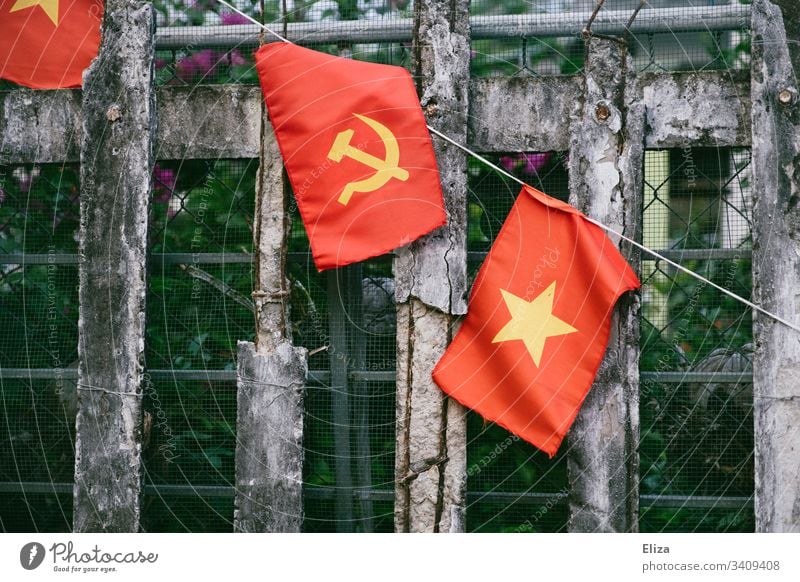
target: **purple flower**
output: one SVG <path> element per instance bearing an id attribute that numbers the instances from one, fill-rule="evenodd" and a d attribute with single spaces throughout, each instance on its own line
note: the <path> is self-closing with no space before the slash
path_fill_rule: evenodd
<path id="1" fill-rule="evenodd" d="M 499 162 L 502 168 L 509 172 L 513 172 L 516 166 L 517 160 L 516 156 L 500 156 Z"/>
<path id="2" fill-rule="evenodd" d="M 246 60 L 243 56 L 238 49 L 234 49 L 229 55 L 230 56 L 226 59 L 231 65 L 236 66 L 247 64 Z"/>
<path id="3" fill-rule="evenodd" d="M 538 175 L 538 173 L 547 163 L 551 157 L 551 152 L 544 153 L 522 154 L 522 157 L 525 163 L 523 171 L 527 174 L 534 175 Z"/>
<path id="4" fill-rule="evenodd" d="M 247 24 L 251 24 L 251 21 L 245 17 L 237 13 L 224 13 L 220 14 L 220 18 L 223 25 L 232 25 Z"/>
<path id="5" fill-rule="evenodd" d="M 525 174 L 530 175 L 538 175 L 539 171 L 546 165 L 552 156 L 548 151 L 547 153 L 518 153 L 500 157 L 499 162 L 504 169 L 509 172 L 520 171 Z"/>
<path id="6" fill-rule="evenodd" d="M 176 65 L 176 74 L 181 80 L 188 81 L 192 79 L 201 78 L 212 73 L 219 60 L 216 52 L 211 49 L 205 49 L 186 57 L 178 61 Z"/>
<path id="7" fill-rule="evenodd" d="M 177 176 L 174 170 L 169 168 L 163 168 L 156 164 L 153 173 L 153 186 L 154 198 L 156 202 L 166 203 L 170 201 L 176 187 Z"/>

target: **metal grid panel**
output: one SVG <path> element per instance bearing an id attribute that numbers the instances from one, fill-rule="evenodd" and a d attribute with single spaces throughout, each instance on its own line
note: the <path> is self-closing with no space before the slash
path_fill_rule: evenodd
<path id="1" fill-rule="evenodd" d="M 566 511 L 563 502 L 567 492 L 566 457 L 563 449 L 553 460 L 499 426 L 485 423 L 478 415 L 471 413 L 469 418 L 467 460 L 468 490 L 467 527 L 469 531 L 488 532 L 551 532 L 564 530 L 566 523 Z M 486 253 L 493 243 L 520 190 L 518 184 L 497 174 L 476 160 L 469 159 L 469 209 L 468 242 L 470 280 L 474 279 Z M 559 199 L 566 200 L 568 196 L 566 156 L 559 152 L 512 152 L 501 154 L 486 154 L 487 158 L 531 185 Z"/>
<path id="2" fill-rule="evenodd" d="M 78 172 L 74 166 L 26 166 L 0 166 L 0 400 L 0 528 L 4 531 L 68 531 L 71 526 L 72 498 L 58 489 L 58 484 L 71 482 L 74 469 L 74 428 L 77 405 L 76 379 L 77 353 L 77 235 L 79 217 L 78 204 Z"/>
<path id="3" fill-rule="evenodd" d="M 171 85 L 190 84 L 241 83 L 258 83 L 252 54 L 257 45 L 258 30 L 253 28 L 251 21 L 213 0 L 189 3 L 178 0 L 155 3 L 158 16 L 157 25 L 163 29 L 169 28 L 170 48 L 161 46 L 157 52 L 156 70 L 158 83 Z M 413 2 L 402 0 L 383 1 L 371 0 L 270 1 L 234 0 L 233 4 L 243 12 L 266 24 L 278 33 L 287 36 L 287 26 L 302 26 L 296 41 L 320 51 L 345 57 L 374 62 L 404 66 L 408 63 L 410 42 L 371 42 L 361 43 L 333 41 L 318 42 L 304 38 L 303 25 L 309 34 L 329 23 L 340 21 L 353 23 L 345 28 L 358 31 L 365 21 L 385 24 L 392 20 L 407 19 L 412 16 Z M 226 47 L 212 46 L 219 43 L 208 39 L 208 35 L 231 34 L 241 34 L 240 40 L 225 43 Z M 268 42 L 277 40 L 267 32 L 259 41 Z M 194 27 L 203 27 L 202 34 Z"/>
<path id="4" fill-rule="evenodd" d="M 580 35 L 597 3 L 593 0 L 480 0 L 471 3 L 473 37 L 471 51 L 471 69 L 474 76 L 511 75 L 572 75 L 583 70 L 584 48 Z M 275 0 L 261 3 L 250 0 L 236 0 L 235 6 L 281 34 L 316 50 L 361 60 L 409 66 L 414 3 L 410 0 L 332 0 L 279 2 Z M 727 70 L 748 68 L 750 51 L 749 24 L 745 0 L 648 0 L 637 17 L 646 25 L 635 25 L 629 42 L 636 70 Z M 248 20 L 212 0 L 188 4 L 179 0 L 156 3 L 159 27 L 168 31 L 161 44 L 156 65 L 160 84 L 186 84 L 238 82 L 256 83 L 252 52 L 259 42 L 257 29 L 248 25 Z M 640 0 L 607 0 L 593 27 L 623 37 L 626 23 Z M 703 19 L 698 19 L 691 11 L 703 10 Z M 266 33 L 263 42 L 274 40 Z"/>
<path id="5" fill-rule="evenodd" d="M 235 420 L 235 383 L 211 382 L 215 378 L 235 379 L 236 341 L 253 338 L 251 227 L 256 163 L 252 161 L 205 161 L 161 162 L 156 169 L 151 238 L 153 255 L 148 304 L 147 362 L 150 373 L 144 406 L 153 430 L 144 456 L 150 483 L 185 486 L 184 494 L 146 503 L 145 520 L 149 531 L 179 530 L 187 525 L 176 509 L 174 518 L 150 515 L 151 508 L 192 507 L 192 488 L 199 486 L 194 501 L 195 513 L 208 515 L 208 520 L 193 519 L 194 527 L 231 529 L 232 498 L 215 501 L 212 513 L 203 485 L 232 487 Z M 291 313 L 294 342 L 309 349 L 310 382 L 306 393 L 305 469 L 307 530 L 389 531 L 392 527 L 391 502 L 394 460 L 394 390 L 393 379 L 395 323 L 394 292 L 390 259 L 376 259 L 343 271 L 343 278 L 317 273 L 309 254 L 308 242 L 297 210 L 293 205 L 288 270 L 291 283 Z M 348 403 L 345 419 L 335 419 L 333 402 L 338 390 L 330 388 L 331 369 L 337 366 L 345 371 Z M 331 325 L 331 311 L 344 322 L 345 336 L 336 336 Z M 335 499 L 337 490 L 348 490 L 352 507 Z M 363 501 L 376 488 L 385 492 L 374 501 Z M 341 425 L 351 443 L 342 450 Z M 368 375 L 383 372 L 383 384 Z M 227 507 L 227 522 L 215 513 Z"/>
<path id="6" fill-rule="evenodd" d="M 146 494 L 143 509 L 143 527 L 149 531 L 231 531 L 233 519 L 233 497 L 209 497 L 194 488 L 205 486 L 233 487 L 236 416 L 235 357 L 237 340 L 252 339 L 254 333 L 252 261 L 252 230 L 256 160 L 185 160 L 178 162 L 159 162 L 155 168 L 150 234 L 151 263 L 147 304 L 146 366 L 144 410 L 145 428 L 143 455 L 147 484 L 183 486 L 183 495 L 165 496 L 151 490 Z"/>
<path id="7" fill-rule="evenodd" d="M 661 261 L 643 260 L 642 356 L 641 415 L 641 493 L 662 496 L 710 497 L 706 512 L 683 507 L 677 502 L 674 509 L 645 509 L 642 514 L 642 530 L 674 531 L 703 530 L 718 522 L 717 532 L 753 529 L 752 509 L 746 503 L 753 493 L 752 315 L 749 309 L 707 285 L 679 272 Z M 751 293 L 749 151 L 740 149 L 688 148 L 647 152 L 645 167 L 644 243 L 747 299 Z M 742 501 L 726 508 L 715 508 L 730 496 Z M 685 373 L 696 374 L 691 381 Z"/>

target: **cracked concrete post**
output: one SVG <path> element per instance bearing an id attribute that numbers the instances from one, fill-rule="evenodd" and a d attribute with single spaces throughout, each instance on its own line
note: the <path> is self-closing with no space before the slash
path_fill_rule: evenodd
<path id="1" fill-rule="evenodd" d="M 466 313 L 466 290 L 467 175 L 465 155 L 455 147 L 433 138 L 448 215 L 446 226 L 400 250 L 394 266 L 397 307 L 397 436 L 395 472 L 395 530 L 399 532 L 459 532 L 465 529 L 466 449 L 466 410 L 445 395 L 432 380 L 431 372 L 453 336 L 456 317 Z M 433 0 L 415 3 L 414 64 L 421 104 L 429 124 L 461 143 L 466 143 L 470 44 L 468 0 Z"/>
<path id="2" fill-rule="evenodd" d="M 307 351 L 293 346 L 289 321 L 289 283 L 286 277 L 285 268 L 289 223 L 286 186 L 283 177 L 283 165 L 278 146 L 267 116 L 266 107 L 262 106 L 262 142 L 256 194 L 254 238 L 255 279 L 257 287 L 253 294 L 256 311 L 256 342 L 239 342 L 237 358 L 237 439 L 235 461 L 236 490 L 235 495 L 234 529 L 238 532 L 300 532 L 302 527 L 303 395 L 307 372 Z"/>
<path id="3" fill-rule="evenodd" d="M 596 379 L 568 436 L 568 472 L 571 491 L 569 501 L 569 530 L 577 532 L 615 532 L 638 530 L 639 347 L 638 296 L 628 293 L 621 298 L 614 312 L 608 348 Z M 643 161 L 644 109 L 632 78 L 626 81 L 627 50 L 623 44 L 614 40 L 591 37 L 588 42 L 583 100 L 572 116 L 569 166 L 570 202 L 589 216 L 636 240 L 640 240 Z M 622 253 L 639 272 L 638 256 L 623 246 Z"/>
<path id="4" fill-rule="evenodd" d="M 83 134 L 81 149 L 81 226 L 79 288 L 79 371 L 75 453 L 74 532 L 138 532 L 140 525 L 140 501 L 142 490 L 141 440 L 142 422 L 141 411 L 145 312 L 147 223 L 156 118 L 154 86 L 154 18 L 151 5 L 130 0 L 106 0 L 101 52 L 85 75 L 82 110 Z"/>
<path id="5" fill-rule="evenodd" d="M 800 323 L 798 296 L 800 285 L 800 184 L 800 105 L 798 101 L 797 71 L 800 67 L 800 47 L 786 41 L 800 37 L 800 19 L 795 0 L 754 0 L 752 7 L 752 57 L 751 66 L 753 213 L 753 301 L 791 322 Z M 754 314 L 754 366 L 755 496 L 756 530 L 762 532 L 800 532 L 800 333 L 760 314 Z"/>

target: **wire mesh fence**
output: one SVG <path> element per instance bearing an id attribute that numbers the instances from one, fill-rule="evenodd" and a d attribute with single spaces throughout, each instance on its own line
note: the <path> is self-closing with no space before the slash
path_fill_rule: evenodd
<path id="1" fill-rule="evenodd" d="M 160 160 L 153 173 L 146 353 L 143 528 L 148 531 L 228 531 L 232 530 L 236 409 L 235 342 L 254 337 L 252 227 L 257 160 Z M 642 258 L 641 529 L 645 531 L 747 531 L 753 529 L 752 333 L 750 311 L 663 263 Z M 0 446 L 0 528 L 5 531 L 70 530 L 77 355 L 78 169 L 74 166 L 4 166 L 0 203 L 0 378 L 4 405 Z M 391 531 L 393 527 L 395 417 L 395 306 L 391 256 L 381 257 L 332 275 L 315 272 L 297 209 L 293 208 L 288 264 L 293 342 L 310 350 L 305 406 L 304 525 L 305 531 Z M 645 163 L 644 243 L 745 297 L 750 296 L 750 213 L 749 153 L 746 149 L 687 148 L 647 152 Z M 567 446 L 553 461 L 499 427 L 469 415 L 467 530 L 516 532 L 563 531 L 567 526 Z M 583 68 L 583 46 L 570 15 L 590 11 L 595 2 L 507 2 L 473 1 L 472 75 L 577 75 Z M 413 2 L 245 2 L 235 4 L 250 15 L 331 54 L 404 66 L 410 64 Z M 244 19 L 214 2 L 158 2 L 160 37 L 157 67 L 160 84 L 256 83 L 251 50 L 259 40 Z M 699 30 L 687 24 L 634 34 L 630 42 L 638 71 L 736 69 L 748 66 L 747 22 L 736 12 L 727 30 Z M 517 185 L 469 159 L 469 272 L 474 276 L 520 190 Z M 509 152 L 487 154 L 495 163 L 552 196 L 568 200 L 566 152 Z M 314 41 L 316 32 L 335 24 L 351 36 L 361 30 L 399 29 L 391 40 L 348 42 Z M 500 21 L 480 20 L 521 14 L 529 16 L 537 34 L 503 34 Z M 697 7 L 701 2 L 648 2 L 645 10 L 668 8 L 681 23 L 681 8 Z M 729 15 L 734 2 L 707 2 L 710 14 Z M 606 10 L 631 10 L 638 2 L 607 2 Z M 231 30 L 234 40 L 208 40 Z"/>
<path id="2" fill-rule="evenodd" d="M 172 175 L 163 163 L 155 177 L 148 326 L 144 453 L 148 490 L 143 506 L 148 531 L 231 529 L 235 441 L 235 344 L 253 335 L 251 234 L 248 222 L 252 206 L 254 161 L 179 164 Z M 726 530 L 752 529 L 752 449 L 751 324 L 749 312 L 714 290 L 658 262 L 643 261 L 641 485 L 643 496 L 676 497 L 673 509 L 643 505 L 642 528 L 703 529 L 712 517 Z M 310 348 L 312 377 L 306 400 L 306 530 L 386 531 L 392 528 L 395 334 L 393 284 L 390 259 L 373 260 L 338 278 L 313 271 L 298 217 L 291 250 L 292 316 L 295 341 Z M 3 397 L 6 440 L 0 465 L 4 483 L 65 484 L 72 478 L 75 399 L 77 276 L 74 169 L 58 167 L 12 169 L 19 189 L 7 188 L 3 208 Z M 645 241 L 713 280 L 747 297 L 750 291 L 748 151 L 744 150 L 688 150 L 649 151 L 646 161 Z M 551 460 L 502 429 L 470 416 L 468 452 L 468 528 L 473 531 L 561 531 L 566 527 L 566 453 Z M 470 168 L 469 258 L 473 276 L 517 195 L 517 186 L 478 165 Z M 568 197 L 565 155 L 560 153 L 493 154 L 496 163 L 562 200 Z M 4 493 L 4 528 L 17 529 L 38 515 L 36 528 L 69 527 L 70 497 L 54 488 L 48 502 L 32 511 L 10 501 L 28 494 L 24 488 Z M 348 377 L 347 451 L 341 449 L 341 428 L 332 416 L 331 366 L 344 366 Z M 345 338 L 331 336 L 331 305 L 336 317 L 347 321 Z M 683 507 L 692 498 L 707 498 L 707 508 Z M 343 509 L 337 493 L 345 488 L 353 502 Z M 18 211 L 26 206 L 41 209 L 41 220 Z M 156 487 L 179 486 L 166 496 Z M 167 183 L 170 200 L 158 192 Z"/>
<path id="3" fill-rule="evenodd" d="M 487 0 L 471 2 L 472 23 L 471 72 L 474 76 L 530 76 L 579 74 L 583 69 L 584 46 L 581 34 L 596 4 L 595 0 Z M 410 67 L 411 58 L 414 6 L 413 0 L 360 1 L 340 0 L 269 2 L 239 0 L 233 5 L 247 15 L 296 42 L 327 53 L 362 60 Z M 746 69 L 749 65 L 749 21 L 746 0 L 647 0 L 636 18 L 642 21 L 642 27 L 632 26 L 628 41 L 634 66 L 639 71 L 686 71 Z M 258 43 L 277 40 L 268 32 L 262 33 L 248 18 L 213 0 L 188 3 L 170 2 L 156 3 L 159 27 L 169 33 L 162 36 L 156 64 L 160 84 L 257 83 L 252 52 Z M 607 1 L 596 19 L 595 29 L 621 36 L 625 35 L 627 22 L 640 4 L 639 0 Z M 703 19 L 697 20 L 696 9 L 703 8 Z"/>

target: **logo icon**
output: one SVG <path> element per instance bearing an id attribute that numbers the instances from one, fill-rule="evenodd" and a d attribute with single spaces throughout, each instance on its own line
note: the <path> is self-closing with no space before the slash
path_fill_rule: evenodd
<path id="1" fill-rule="evenodd" d="M 20 562 L 23 568 L 27 570 L 33 570 L 40 566 L 45 557 L 45 549 L 42 544 L 35 542 L 30 542 L 23 546 L 20 552 Z"/>
<path id="2" fill-rule="evenodd" d="M 385 158 L 382 160 L 351 145 L 354 130 L 349 129 L 338 133 L 328 155 L 329 160 L 339 163 L 345 156 L 353 159 L 375 170 L 373 175 L 365 179 L 348 183 L 337 200 L 342 204 L 347 205 L 353 194 L 357 192 L 366 193 L 374 191 L 384 186 L 392 177 L 405 182 L 409 176 L 408 171 L 398 166 L 399 160 L 399 145 L 393 133 L 387 127 L 371 118 L 353 113 L 355 117 L 371 127 L 382 141 L 385 148 Z"/>

